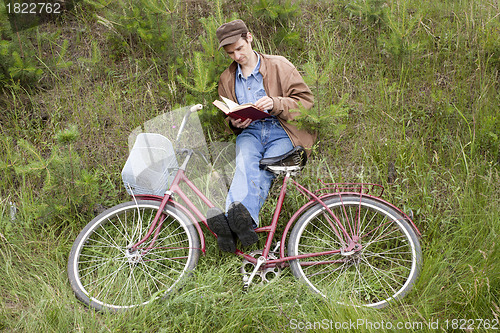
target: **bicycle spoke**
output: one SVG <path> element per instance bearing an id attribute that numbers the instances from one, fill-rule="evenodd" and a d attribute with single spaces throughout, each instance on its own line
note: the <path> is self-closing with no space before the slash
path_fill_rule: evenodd
<path id="1" fill-rule="evenodd" d="M 81 268 L 80 271 L 80 272 L 84 272 L 88 271 L 85 275 L 81 275 L 80 273 L 80 278 L 82 278 L 82 279 L 93 273 L 97 272 L 100 268 L 107 264 L 109 260 L 107 260 L 101 259 L 102 263 L 97 265 L 90 266 L 85 268 Z M 87 263 L 87 261 L 80 261 L 79 264 L 80 265 Z M 115 257 L 115 259 L 118 259 L 120 257 Z M 93 261 L 91 262 L 96 262 L 97 260 Z"/>
<path id="2" fill-rule="evenodd" d="M 93 294 L 93 291 L 97 289 L 102 283 L 106 283 L 109 277 L 112 277 L 112 281 L 114 281 L 121 270 L 126 264 L 125 262 L 122 266 L 108 274 L 102 276 L 95 280 L 90 280 L 88 284 L 85 285 L 85 287 L 91 287 L 90 291 L 89 289 L 89 294 Z M 110 282 L 108 280 L 108 286 Z M 97 296 L 97 298 L 100 294 L 100 292 Z"/>
<path id="3" fill-rule="evenodd" d="M 144 265 L 143 269 L 150 278 L 155 287 L 155 291 L 157 291 L 161 290 L 159 286 L 158 287 L 157 282 L 161 284 L 163 284 L 160 280 L 156 278 L 150 273 L 147 265 Z M 150 288 L 147 288 L 147 290 L 150 290 Z"/>

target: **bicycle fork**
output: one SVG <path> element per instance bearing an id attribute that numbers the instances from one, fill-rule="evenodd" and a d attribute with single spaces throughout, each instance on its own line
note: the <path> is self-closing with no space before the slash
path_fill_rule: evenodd
<path id="1" fill-rule="evenodd" d="M 171 191 L 167 191 L 163 199 L 151 225 L 147 233 L 141 240 L 134 244 L 128 249 L 129 253 L 135 253 L 138 249 L 140 245 L 150 238 L 156 228 L 156 230 L 152 240 L 148 247 L 144 250 L 143 254 L 147 253 L 150 249 L 152 249 L 160 231 L 163 221 L 160 217 L 163 215 L 163 211 L 166 205 L 169 200 L 172 193 Z M 140 218 L 140 211 L 139 216 Z"/>
<path id="2" fill-rule="evenodd" d="M 180 167 L 171 185 L 169 190 L 166 191 L 162 200 L 159 208 L 155 216 L 147 233 L 141 240 L 134 244 L 129 248 L 129 253 L 134 253 L 138 250 L 139 246 L 145 242 L 153 235 L 151 242 L 146 249 L 142 253 L 143 255 L 153 248 L 164 221 L 161 217 L 164 213 L 163 212 L 168 202 L 174 193 L 173 189 L 177 188 L 181 180 L 187 181 L 184 176 L 184 171 L 186 170 L 188 163 L 195 151 L 187 149 L 184 152 L 186 153 L 186 157 L 183 163 Z M 183 123 L 184 126 L 184 120 Z"/>

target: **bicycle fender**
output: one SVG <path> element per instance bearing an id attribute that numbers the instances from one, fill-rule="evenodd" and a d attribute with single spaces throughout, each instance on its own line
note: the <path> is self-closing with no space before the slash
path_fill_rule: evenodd
<path id="1" fill-rule="evenodd" d="M 402 214 L 403 216 L 412 227 L 416 233 L 418 237 L 421 237 L 422 235 L 416 225 L 410 217 L 403 211 L 399 208 L 385 200 L 381 198 L 380 197 L 363 194 L 363 196 L 376 200 L 390 207 L 396 211 Z"/>
<path id="2" fill-rule="evenodd" d="M 199 236 L 201 248 L 202 253 L 205 254 L 206 252 L 205 238 L 202 229 L 197 220 L 189 210 L 181 204 L 177 202 L 170 198 L 167 203 L 176 208 L 180 210 L 191 220 L 197 231 Z M 163 197 L 154 195 L 136 195 L 136 199 L 147 200 L 151 200 L 155 201 L 162 202 Z"/>

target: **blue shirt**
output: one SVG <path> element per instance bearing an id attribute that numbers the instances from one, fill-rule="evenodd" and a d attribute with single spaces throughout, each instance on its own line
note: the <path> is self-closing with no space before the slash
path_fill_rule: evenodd
<path id="1" fill-rule="evenodd" d="M 241 67 L 238 63 L 235 80 L 235 93 L 239 104 L 254 103 L 261 98 L 267 95 L 264 88 L 263 83 L 263 76 L 259 71 L 261 62 L 260 55 L 254 51 L 258 57 L 258 61 L 254 69 L 250 75 L 246 79 L 244 76 L 241 69 Z"/>

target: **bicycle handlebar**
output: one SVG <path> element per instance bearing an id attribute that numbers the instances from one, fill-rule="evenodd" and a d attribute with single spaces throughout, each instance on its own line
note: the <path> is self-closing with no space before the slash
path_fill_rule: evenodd
<path id="1" fill-rule="evenodd" d="M 195 104 L 197 105 L 193 105 L 189 110 L 190 113 L 193 113 L 199 111 L 203 108 L 203 105 L 201 104 Z"/>
<path id="2" fill-rule="evenodd" d="M 202 109 L 204 105 L 200 104 L 196 104 L 189 108 L 184 116 L 177 135 L 175 142 L 175 145 L 176 147 L 180 139 L 182 133 L 190 115 Z"/>

